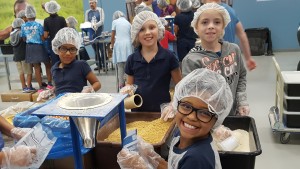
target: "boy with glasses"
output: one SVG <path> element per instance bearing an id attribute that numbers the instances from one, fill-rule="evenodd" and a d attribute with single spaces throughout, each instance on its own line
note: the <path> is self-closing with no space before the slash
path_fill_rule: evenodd
<path id="1" fill-rule="evenodd" d="M 152 165 L 158 168 L 187 169 L 195 168 L 196 169 L 221 169 L 221 165 L 219 155 L 213 143 L 213 139 L 211 134 L 211 130 L 221 125 L 226 117 L 229 113 L 233 102 L 231 90 L 224 77 L 217 73 L 207 69 L 201 68 L 203 69 L 196 69 L 186 76 L 176 85 L 172 105 L 173 109 L 177 109 L 175 117 L 176 124 L 180 132 L 180 136 L 173 138 L 169 151 L 168 162 L 165 161 L 149 147 L 149 143 L 139 144 L 139 149 L 139 153 L 143 155 Z M 122 150 L 118 157 L 121 155 L 129 157 L 131 151 Z M 128 162 L 132 162 L 132 159 L 128 158 Z M 142 164 L 141 159 L 136 160 Z"/>

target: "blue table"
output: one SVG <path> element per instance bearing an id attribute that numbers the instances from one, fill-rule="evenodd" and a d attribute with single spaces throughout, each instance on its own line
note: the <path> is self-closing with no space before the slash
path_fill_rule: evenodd
<path id="1" fill-rule="evenodd" d="M 37 110 L 32 113 L 33 115 L 42 116 L 48 115 L 51 116 L 60 116 L 79 117 L 83 117 L 96 118 L 100 120 L 101 124 L 103 124 L 110 120 L 113 116 L 119 113 L 120 125 L 122 145 L 123 145 L 123 139 L 125 138 L 126 134 L 126 124 L 124 104 L 124 100 L 127 96 L 128 95 L 113 93 L 107 93 L 109 94 L 113 97 L 112 101 L 109 103 L 99 108 L 99 112 L 94 112 L 90 113 L 87 108 L 86 113 L 76 113 L 76 110 L 72 111 L 69 110 L 67 111 L 59 107 L 57 104 L 60 99 L 59 98 L 54 100 Z M 74 122 L 72 118 L 69 118 L 73 145 L 74 158 L 75 166 L 76 169 L 81 169 L 83 165 L 82 159 L 82 155 L 80 149 L 80 144 L 79 135 L 80 135 Z"/>

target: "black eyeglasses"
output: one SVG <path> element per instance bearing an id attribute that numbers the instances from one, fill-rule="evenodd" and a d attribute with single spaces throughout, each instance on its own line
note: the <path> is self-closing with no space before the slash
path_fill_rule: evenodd
<path id="1" fill-rule="evenodd" d="M 71 54 L 76 54 L 78 50 L 78 49 L 74 47 L 70 48 L 62 47 L 60 47 L 58 48 L 60 52 L 65 53 L 67 53 L 68 50 Z"/>
<path id="2" fill-rule="evenodd" d="M 178 106 L 177 108 L 178 112 L 184 115 L 188 115 L 192 113 L 193 112 L 197 113 L 196 114 L 196 117 L 202 122 L 207 123 L 211 121 L 214 116 L 216 116 L 217 115 L 213 113 L 206 109 L 197 109 L 193 107 L 193 106 L 186 102 L 178 101 Z"/>

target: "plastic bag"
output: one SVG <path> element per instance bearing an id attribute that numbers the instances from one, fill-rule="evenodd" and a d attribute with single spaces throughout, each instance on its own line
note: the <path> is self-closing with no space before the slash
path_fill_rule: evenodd
<path id="1" fill-rule="evenodd" d="M 131 151 L 125 148 L 124 148 L 118 153 L 117 157 L 117 161 L 121 169 L 133 169 L 131 168 L 140 169 L 156 169 L 158 166 L 161 160 L 163 160 L 160 155 L 155 152 L 153 146 L 150 144 L 144 141 L 142 138 L 138 137 L 137 140 L 137 151 Z"/>
<path id="2" fill-rule="evenodd" d="M 160 105 L 161 111 L 161 117 L 159 117 L 165 121 L 169 121 L 167 120 L 172 119 L 175 117 L 176 110 L 174 110 L 172 104 L 170 103 L 164 103 Z"/>
<path id="3" fill-rule="evenodd" d="M 125 94 L 129 94 L 127 95 L 130 96 L 134 95 L 134 94 L 136 91 L 138 87 L 139 86 L 134 84 L 132 85 L 127 85 L 122 88 L 121 88 L 119 93 Z"/>
<path id="4" fill-rule="evenodd" d="M 227 127 L 223 126 L 225 125 L 220 125 L 220 126 L 213 130 L 213 134 L 215 139 L 216 139 L 216 142 L 221 142 L 228 138 L 228 137 L 232 136 L 232 130 Z"/>

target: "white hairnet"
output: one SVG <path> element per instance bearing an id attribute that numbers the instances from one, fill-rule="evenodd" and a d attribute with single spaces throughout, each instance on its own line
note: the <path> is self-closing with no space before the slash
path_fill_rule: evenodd
<path id="1" fill-rule="evenodd" d="M 45 9 L 47 13 L 54 14 L 58 12 L 60 10 L 61 6 L 55 1 L 49 1 L 51 2 L 46 2 L 45 5 Z"/>
<path id="2" fill-rule="evenodd" d="M 18 11 L 17 18 L 21 18 L 26 17 L 25 14 L 25 10 L 21 10 L 19 13 Z"/>
<path id="3" fill-rule="evenodd" d="M 209 10 L 215 10 L 219 12 L 223 18 L 224 22 L 224 28 L 227 26 L 230 21 L 231 21 L 230 16 L 228 12 L 225 8 L 221 6 L 216 3 L 207 3 L 198 8 L 198 10 L 194 13 L 194 17 L 191 23 L 191 25 L 193 28 L 195 33 L 198 34 L 197 31 L 197 23 L 200 16 L 204 11 Z M 225 29 L 222 36 L 223 36 L 225 32 L 224 33 Z"/>
<path id="4" fill-rule="evenodd" d="M 177 0 L 176 5 L 181 12 L 188 12 L 192 10 L 192 1 L 190 0 Z"/>
<path id="5" fill-rule="evenodd" d="M 229 113 L 232 107 L 233 99 L 231 90 L 224 77 L 221 75 L 215 72 L 205 68 L 200 68 L 202 69 L 197 69 L 193 71 L 186 76 L 175 86 L 175 90 L 172 103 L 173 108 L 177 110 L 178 102 L 184 98 L 189 97 L 193 97 L 201 99 L 203 102 L 207 103 L 209 110 L 217 115 L 217 120 L 214 126 L 214 128 L 222 124 L 225 118 Z"/>
<path id="6" fill-rule="evenodd" d="M 142 11 L 134 17 L 131 28 L 131 39 L 133 44 L 135 40 L 137 35 L 142 27 L 144 23 L 150 20 L 154 20 L 157 24 L 158 28 L 158 40 L 161 40 L 163 38 L 164 34 L 165 28 L 160 21 L 158 17 L 155 13 L 148 11 Z"/>
<path id="7" fill-rule="evenodd" d="M 166 0 L 157 0 L 157 5 L 158 5 L 162 8 L 167 7 L 168 6 L 168 2 L 167 4 Z"/>
<path id="8" fill-rule="evenodd" d="M 137 5 L 139 6 L 136 6 L 134 10 L 135 10 L 135 13 L 136 15 L 143 11 L 152 11 L 150 7 L 142 5 Z"/>
<path id="9" fill-rule="evenodd" d="M 79 49 L 81 44 L 80 41 L 80 37 L 76 30 L 72 28 L 66 27 L 61 29 L 60 29 L 55 36 L 55 37 L 52 41 L 52 48 L 55 54 L 58 54 L 58 48 L 63 45 L 65 44 L 69 44 L 73 45 L 78 49 Z"/>
<path id="10" fill-rule="evenodd" d="M 35 18 L 36 16 L 36 12 L 35 8 L 31 5 L 28 4 L 25 9 L 25 16 L 28 18 Z"/>
<path id="11" fill-rule="evenodd" d="M 168 24 L 168 22 L 162 17 L 159 18 L 159 19 L 161 22 L 163 26 L 167 26 Z"/>
<path id="12" fill-rule="evenodd" d="M 198 9 L 201 5 L 199 0 L 192 0 L 192 8 L 197 9 Z"/>
<path id="13" fill-rule="evenodd" d="M 121 17 L 125 17 L 124 13 L 120 11 L 115 11 L 113 14 L 113 20 L 115 20 Z"/>
<path id="14" fill-rule="evenodd" d="M 96 2 L 97 4 L 97 0 L 89 0 L 89 2 Z"/>
<path id="15" fill-rule="evenodd" d="M 12 24 L 12 28 L 20 28 L 22 24 L 24 24 L 25 23 L 23 19 L 19 18 L 15 18 Z"/>
<path id="16" fill-rule="evenodd" d="M 70 27 L 75 29 L 75 28 L 78 23 L 78 22 L 74 16 L 68 16 L 70 17 L 66 18 L 66 22 L 69 26 Z"/>

